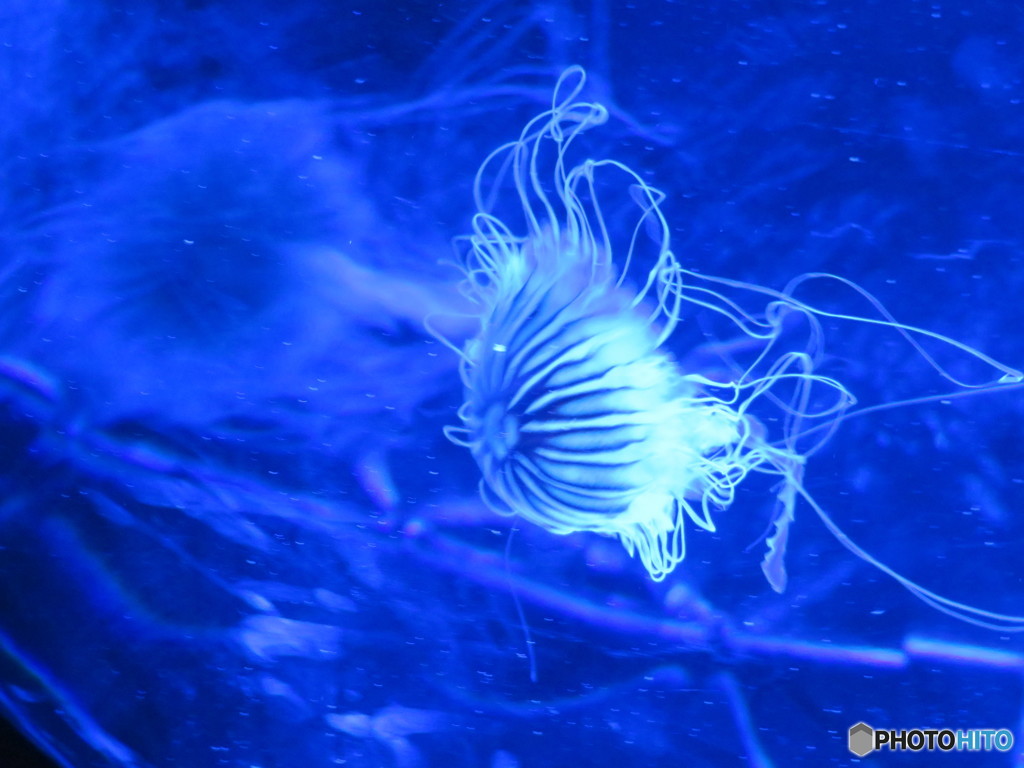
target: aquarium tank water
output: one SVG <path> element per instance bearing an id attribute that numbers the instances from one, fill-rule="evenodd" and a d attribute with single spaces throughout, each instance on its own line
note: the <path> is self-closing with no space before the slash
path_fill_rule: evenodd
<path id="1" fill-rule="evenodd" d="M 0 21 L 0 768 L 469 768 L 1024 765 L 1024 259 L 1024 12 L 1011 2 L 578 0 L 357 2 L 6 0 Z"/>

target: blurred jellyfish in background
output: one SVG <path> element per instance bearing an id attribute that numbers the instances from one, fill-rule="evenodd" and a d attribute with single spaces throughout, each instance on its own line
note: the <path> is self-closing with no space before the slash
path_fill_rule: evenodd
<path id="1" fill-rule="evenodd" d="M 473 306 L 461 292 L 450 240 L 469 231 L 479 164 L 549 104 L 557 76 L 576 61 L 590 73 L 585 99 L 608 108 L 607 124 L 578 138 L 579 158 L 613 158 L 636 171 L 635 189 L 654 188 L 681 267 L 782 290 L 794 275 L 824 271 L 855 279 L 908 324 L 932 329 L 1020 368 L 1021 225 L 1019 220 L 1023 58 L 1007 41 L 1023 22 L 1008 9 L 839 6 L 716 8 L 687 3 L 468 2 L 397 9 L 386 4 L 8 2 L 0 12 L 0 150 L 0 418 L 4 421 L 0 529 L 0 709 L 55 764 L 65 766 L 463 766 L 852 764 L 845 730 L 861 719 L 878 727 L 1008 727 L 1020 737 L 1024 658 L 1018 638 L 937 617 L 810 524 L 791 529 L 786 594 L 767 589 L 756 564 L 779 477 L 750 477 L 713 531 L 689 531 L 686 559 L 658 583 L 614 541 L 587 531 L 559 537 L 495 514 L 477 496 L 478 467 L 443 435 L 463 399 L 456 358 L 424 328 L 424 320 L 459 348 L 477 332 Z M 873 329 L 822 320 L 828 367 L 868 407 L 921 397 L 921 402 L 848 420 L 814 456 L 805 487 L 860 545 L 915 581 L 1004 613 L 1020 613 L 1021 470 L 1018 393 L 946 398 L 932 367 Z M 717 313 L 693 306 L 664 344 L 679 366 L 720 382 L 759 352 Z M 638 208 L 619 178 L 604 213 L 612 238 L 630 237 Z M 840 313 L 851 296 L 808 285 L 813 306 Z M 969 359 L 929 349 L 961 381 L 980 373 Z M 960 764 L 1011 765 L 1011 755 L 979 752 Z M 45 765 L 13 751 L 4 765 Z"/>

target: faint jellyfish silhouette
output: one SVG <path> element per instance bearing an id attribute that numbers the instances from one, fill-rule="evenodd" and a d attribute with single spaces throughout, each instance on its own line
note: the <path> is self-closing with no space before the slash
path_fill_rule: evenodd
<path id="1" fill-rule="evenodd" d="M 455 292 L 431 264 L 414 270 L 392 254 L 422 254 L 430 248 L 431 233 L 420 230 L 418 243 L 402 242 L 383 225 L 380 207 L 360 192 L 362 169 L 338 139 L 339 130 L 368 117 L 333 114 L 326 105 L 296 100 L 251 103 L 224 100 L 193 105 L 93 148 L 99 170 L 80 168 L 82 195 L 46 213 L 41 230 L 50 246 L 30 252 L 23 272 L 41 276 L 24 306 L 31 332 L 9 322 L 2 330 L 6 354 L 75 380 L 79 385 L 66 395 L 80 429 L 91 432 L 117 423 L 155 435 L 199 430 L 224 446 L 252 440 L 288 451 L 311 439 L 372 467 L 400 440 L 423 400 L 445 389 L 455 362 L 423 351 L 423 333 L 408 333 L 432 307 L 450 304 Z M 398 370 L 412 387 L 385 387 Z M 389 500 L 385 479 L 375 497 L 383 507 Z"/>
<path id="2" fill-rule="evenodd" d="M 897 321 L 873 296 L 843 277 L 822 273 L 800 275 L 781 291 L 693 272 L 682 265 L 670 248 L 669 227 L 659 207 L 664 196 L 624 163 L 608 159 L 572 164 L 567 154 L 573 142 L 585 131 L 608 120 L 604 105 L 579 100 L 586 79 L 582 67 L 565 70 L 555 88 L 551 108 L 527 122 L 518 139 L 493 150 L 476 173 L 473 233 L 463 239 L 463 290 L 476 307 L 479 332 L 459 350 L 466 399 L 457 413 L 465 426 L 446 428 L 447 437 L 470 450 L 481 470 L 480 491 L 486 503 L 499 514 L 518 515 L 558 535 L 586 531 L 617 537 L 629 553 L 638 557 L 654 580 L 661 581 L 686 557 L 685 525 L 715 531 L 714 513 L 732 505 L 737 486 L 754 472 L 778 478 L 778 503 L 761 568 L 773 589 L 782 593 L 787 581 L 784 557 L 797 499 L 803 497 L 843 546 L 889 575 L 931 606 L 972 624 L 1024 631 L 1024 617 L 993 613 L 943 597 L 898 574 L 854 543 L 804 489 L 805 460 L 824 445 L 857 400 L 842 382 L 820 372 L 825 339 L 823 318 L 873 326 L 898 333 L 936 373 L 964 391 L 1018 385 L 1023 374 L 954 339 Z M 665 346 L 689 309 L 719 315 L 755 351 L 750 361 L 730 375 L 681 369 Z M 798 289 L 811 282 L 837 282 L 871 304 L 878 316 L 869 317 L 823 310 L 797 297 Z M 620 245 L 610 214 L 622 209 L 601 202 L 603 171 L 625 174 L 633 212 Z M 973 384 L 949 372 L 924 344 L 956 352 L 989 370 L 990 380 Z M 495 213 L 510 175 L 522 230 Z M 788 341 L 795 324 L 806 329 L 798 347 Z M 769 422 L 781 423 L 781 433 L 770 435 Z M 769 420 L 756 416 L 754 410 L 772 410 Z"/>
<path id="3" fill-rule="evenodd" d="M 371 715 L 358 712 L 328 714 L 324 717 L 329 726 L 339 731 L 358 738 L 375 740 L 387 748 L 398 768 L 414 768 L 423 764 L 422 755 L 408 737 L 442 731 L 451 727 L 452 718 L 449 714 L 437 711 L 418 709 L 392 704 Z"/>

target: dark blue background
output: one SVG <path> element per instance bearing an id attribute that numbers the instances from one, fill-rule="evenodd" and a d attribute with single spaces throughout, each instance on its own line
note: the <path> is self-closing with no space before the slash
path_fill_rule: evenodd
<path id="1" fill-rule="evenodd" d="M 1024 12 L 1012 3 L 844 2 L 244 3 L 11 2 L 0 11 L 0 449 L 0 705 L 61 766 L 318 766 L 853 765 L 845 730 L 860 719 L 880 727 L 1010 727 L 1022 741 L 1021 638 L 962 625 L 936 613 L 839 546 L 804 506 L 791 533 L 788 592 L 775 596 L 760 577 L 758 539 L 773 508 L 770 482 L 750 481 L 713 534 L 691 535 L 688 561 L 658 585 L 612 541 L 521 528 L 507 547 L 510 524 L 479 505 L 473 460 L 440 435 L 462 398 L 454 356 L 423 331 L 422 316 L 460 306 L 449 240 L 468 231 L 477 165 L 543 107 L 562 68 L 577 62 L 589 69 L 588 97 L 607 103 L 613 118 L 582 141 L 578 155 L 622 160 L 663 191 L 675 251 L 686 267 L 780 289 L 796 274 L 823 270 L 858 281 L 903 321 L 945 333 L 1019 368 L 1023 362 L 1024 200 Z M 1022 614 L 1022 398 L 1012 391 L 896 409 L 849 421 L 807 467 L 807 490 L 868 551 L 931 589 L 994 610 Z M 952 390 L 893 333 L 830 324 L 831 369 L 867 405 Z M 696 315 L 670 343 L 682 365 L 715 365 Z M 890 668 L 843 653 L 817 659 L 828 646 L 893 651 L 902 662 Z M 870 311 L 852 292 L 824 290 L 819 301 L 854 313 Z M 1014 765 L 1009 755 L 943 756 L 956 765 Z M 532 683 L 515 593 L 535 642 L 537 681 Z M 941 358 L 965 378 L 985 373 L 955 355 Z M 928 659 L 920 640 L 961 644 Z M 458 340 L 470 326 L 450 318 L 446 330 Z M 0 765 L 42 765 L 9 752 Z M 926 764 L 916 754 L 885 763 Z"/>

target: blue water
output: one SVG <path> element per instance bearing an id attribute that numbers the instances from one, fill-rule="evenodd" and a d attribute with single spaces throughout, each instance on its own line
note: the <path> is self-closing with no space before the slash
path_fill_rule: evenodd
<path id="1" fill-rule="evenodd" d="M 0 709 L 14 727 L 1 737 L 0 767 L 165 768 L 676 766 L 1024 765 L 1024 638 L 942 616 L 838 544 L 806 506 L 799 506 L 788 549 L 789 589 L 775 595 L 758 568 L 774 498 L 770 477 L 745 483 L 713 534 L 690 531 L 687 561 L 658 585 L 615 541 L 585 534 L 560 537 L 492 513 L 479 500 L 474 460 L 442 435 L 463 398 L 456 356 L 423 329 L 428 314 L 456 341 L 471 336 L 451 240 L 470 231 L 473 175 L 484 158 L 548 105 L 557 76 L 571 63 L 588 69 L 587 97 L 607 105 L 612 118 L 579 140 L 577 159 L 613 157 L 663 191 L 674 251 L 687 268 L 779 289 L 805 271 L 841 274 L 874 293 L 899 320 L 952 336 L 1010 366 L 1024 366 L 1024 118 L 1024 13 L 1011 3 L 813 2 L 276 3 L 7 1 L 0 11 L 0 484 Z M 1024 406 L 1018 389 L 893 408 L 849 420 L 807 464 L 806 488 L 860 546 L 913 580 L 952 598 L 1004 613 L 1024 614 Z M 954 392 L 897 334 L 836 323 L 826 325 L 828 366 L 866 406 Z M 1009 753 L 852 755 L 846 731 L 860 720 L 878 728 L 1008 728 L 1017 744 Z M 671 354 L 687 369 L 719 372 L 739 347 L 696 312 L 670 341 Z M 825 286 L 814 299 L 835 311 L 872 312 L 856 293 Z M 929 347 L 960 378 L 985 378 L 967 358 Z"/>

